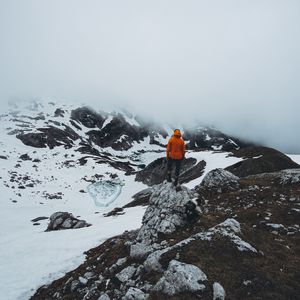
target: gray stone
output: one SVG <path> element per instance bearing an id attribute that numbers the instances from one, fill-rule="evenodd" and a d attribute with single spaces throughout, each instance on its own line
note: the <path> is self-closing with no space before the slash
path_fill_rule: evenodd
<path id="1" fill-rule="evenodd" d="M 136 271 L 136 268 L 133 266 L 129 266 L 127 267 L 118 273 L 116 275 L 117 278 L 123 283 L 127 281 L 132 278 Z"/>
<path id="2" fill-rule="evenodd" d="M 213 300 L 224 300 L 225 298 L 225 294 L 226 296 L 224 288 L 217 282 L 216 281 L 213 285 Z"/>
<path id="3" fill-rule="evenodd" d="M 238 190 L 239 188 L 239 177 L 236 176 L 228 171 L 225 170 L 221 168 L 219 168 L 211 171 L 205 176 L 200 185 L 200 188 L 203 189 L 211 191 L 219 192 L 230 191 Z"/>
<path id="4" fill-rule="evenodd" d="M 173 296 L 180 293 L 187 292 L 199 292 L 204 290 L 205 286 L 202 282 L 207 280 L 207 276 L 197 267 L 193 265 L 189 264 L 182 263 L 173 259 L 169 264 L 167 271 L 165 271 L 163 276 L 157 283 L 154 287 L 154 291 L 159 291 L 169 296 Z"/>
<path id="5" fill-rule="evenodd" d="M 130 287 L 124 297 L 122 297 L 122 300 L 147 300 L 149 298 L 149 294 L 144 293 L 144 292 L 137 288 L 131 287 Z"/>
<path id="6" fill-rule="evenodd" d="M 99 300 L 111 300 L 111 298 L 105 293 L 101 295 L 98 299 Z"/>

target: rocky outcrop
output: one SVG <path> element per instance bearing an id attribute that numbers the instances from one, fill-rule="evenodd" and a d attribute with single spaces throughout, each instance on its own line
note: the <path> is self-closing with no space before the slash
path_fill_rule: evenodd
<path id="1" fill-rule="evenodd" d="M 81 107 L 76 109 L 72 110 L 71 115 L 71 119 L 83 125 L 88 128 L 94 128 L 96 127 L 101 128 L 105 120 L 105 118 L 100 114 L 96 112 L 92 109 L 88 107 Z"/>
<path id="2" fill-rule="evenodd" d="M 197 190 L 203 190 L 213 192 L 220 192 L 235 191 L 239 189 L 239 178 L 231 173 L 223 169 L 219 168 L 211 171 L 205 176 L 201 183 L 197 188 Z"/>
<path id="3" fill-rule="evenodd" d="M 157 292 L 160 292 L 169 296 L 173 296 L 187 292 L 198 293 L 205 289 L 203 282 L 207 281 L 207 276 L 197 267 L 193 265 L 189 264 L 182 263 L 173 259 L 169 264 L 168 268 L 160 279 L 154 287 L 153 290 Z"/>
<path id="4" fill-rule="evenodd" d="M 136 258 L 142 258 L 146 256 L 155 249 L 156 250 L 160 248 L 156 243 L 160 235 L 173 233 L 176 229 L 184 226 L 187 221 L 187 204 L 195 199 L 195 194 L 186 187 L 182 187 L 180 191 L 178 191 L 173 187 L 172 183 L 165 182 L 157 186 L 153 187 L 153 192 L 150 198 L 149 205 L 145 213 L 142 221 L 143 225 L 139 231 L 137 237 L 130 250 L 131 257 Z"/>
<path id="5" fill-rule="evenodd" d="M 91 226 L 91 224 L 88 224 L 86 221 L 75 218 L 71 213 L 65 212 L 56 212 L 50 216 L 50 223 L 49 223 L 46 231 L 60 230 L 69 229 L 74 229 Z"/>
<path id="6" fill-rule="evenodd" d="M 162 183 L 166 179 L 167 167 L 167 162 L 166 158 L 159 158 L 152 162 L 148 165 L 142 170 L 137 173 L 136 177 L 136 181 L 142 182 L 147 185 L 151 186 Z M 187 158 L 182 161 L 181 170 L 180 181 L 182 177 L 184 182 L 186 182 L 194 178 L 195 174 L 200 174 L 203 169 L 203 164 L 195 166 L 197 160 L 193 158 Z M 175 167 L 173 167 L 173 172 L 175 172 Z"/>
<path id="7" fill-rule="evenodd" d="M 148 188 L 139 192 L 132 196 L 132 197 L 134 200 L 125 205 L 124 208 L 147 205 L 149 204 L 149 201 L 152 194 L 153 190 L 152 188 Z"/>
<path id="8" fill-rule="evenodd" d="M 139 142 L 143 140 L 148 134 L 147 129 L 137 126 L 129 124 L 121 114 L 117 114 L 119 115 L 114 116 L 110 122 L 100 130 L 92 130 L 87 133 L 89 137 L 90 141 L 103 148 L 107 147 L 111 147 L 116 150 L 127 150 L 131 147 L 134 142 Z"/>
<path id="9" fill-rule="evenodd" d="M 53 126 L 41 128 L 37 129 L 41 132 L 31 133 L 21 133 L 17 135 L 17 138 L 21 140 L 25 145 L 34 147 L 39 148 L 43 148 L 48 146 L 51 150 L 52 149 L 57 146 L 62 146 L 62 145 L 66 148 L 70 148 L 74 145 L 74 141 L 80 138 L 78 134 L 74 130 L 68 126 L 64 125 L 64 129 L 58 128 Z"/>
<path id="10" fill-rule="evenodd" d="M 230 172 L 239 177 L 244 177 L 257 174 L 274 172 L 286 169 L 300 168 L 300 166 L 292 160 L 287 156 L 280 152 L 274 149 L 265 147 L 255 147 L 251 148 L 247 148 L 238 150 L 233 152 L 233 155 L 237 157 L 242 157 L 246 159 L 226 168 Z"/>
<path id="11" fill-rule="evenodd" d="M 196 129 L 188 130 L 184 130 L 184 139 L 189 141 L 188 145 L 187 145 L 189 149 L 206 149 L 226 151 L 232 151 L 243 147 L 243 148 L 251 145 L 251 143 L 229 136 L 211 127 L 201 127 Z"/>
<path id="12" fill-rule="evenodd" d="M 300 289 L 297 270 L 295 268 L 299 260 L 297 249 L 300 240 L 299 213 L 300 197 L 299 186 L 300 170 L 294 170 L 254 175 L 239 179 L 239 189 L 224 189 L 224 182 L 237 182 L 233 175 L 223 170 L 219 170 L 210 174 L 207 186 L 211 188 L 223 187 L 222 193 L 204 193 L 198 196 L 196 200 L 202 211 L 192 220 L 188 220 L 187 209 L 188 203 L 194 203 L 195 192 L 187 189 L 177 190 L 168 182 L 153 187 L 148 207 L 145 212 L 142 227 L 136 231 L 128 232 L 108 240 L 103 244 L 87 252 L 87 258 L 84 264 L 51 284 L 40 288 L 32 299 L 54 299 L 58 296 L 62 299 L 158 299 L 162 300 L 177 299 L 231 299 L 252 299 L 256 298 L 297 299 Z"/>

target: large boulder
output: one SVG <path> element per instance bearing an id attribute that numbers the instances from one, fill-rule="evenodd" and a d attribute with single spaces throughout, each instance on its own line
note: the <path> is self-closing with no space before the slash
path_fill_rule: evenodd
<path id="1" fill-rule="evenodd" d="M 180 262 L 176 260 L 171 260 L 168 267 L 164 274 L 154 287 L 154 291 L 159 291 L 169 296 L 174 296 L 185 292 L 192 293 L 197 293 L 202 291 L 206 288 L 203 282 L 207 281 L 207 277 L 205 273 L 201 271 L 198 267 L 193 265 Z"/>
<path id="2" fill-rule="evenodd" d="M 90 128 L 94 128 L 96 127 L 101 128 L 105 120 L 105 117 L 96 112 L 92 109 L 88 107 L 81 107 L 71 111 L 71 118 L 79 123 L 83 124 L 85 127 Z"/>
<path id="3" fill-rule="evenodd" d="M 91 224 L 88 224 L 86 221 L 75 218 L 71 213 L 65 212 L 55 212 L 57 213 L 53 213 L 50 217 L 50 223 L 49 223 L 46 231 L 60 230 L 67 229 L 74 229 L 91 226 Z"/>
<path id="4" fill-rule="evenodd" d="M 234 191 L 239 189 L 239 178 L 233 174 L 221 168 L 217 168 L 209 172 L 204 178 L 201 183 L 197 188 L 197 189 L 201 189 L 206 191 L 221 192 Z"/>
<path id="5" fill-rule="evenodd" d="M 265 147 L 252 147 L 238 150 L 233 152 L 233 156 L 245 158 L 245 160 L 239 162 L 226 168 L 229 171 L 237 176 L 241 177 L 245 177 L 251 175 L 274 172 L 286 169 L 300 168 L 300 166 L 286 155 L 274 149 Z"/>
<path id="6" fill-rule="evenodd" d="M 153 251 L 153 247 L 161 235 L 170 234 L 176 231 L 176 229 L 185 225 L 188 221 L 188 217 L 191 213 L 191 206 L 194 211 L 198 210 L 199 207 L 190 205 L 191 202 L 194 203 L 196 194 L 186 187 L 181 187 L 180 190 L 175 188 L 172 183 L 165 182 L 152 188 L 153 192 L 150 198 L 149 205 L 146 210 L 142 222 L 142 226 L 139 231 L 134 244 L 131 247 L 130 253 L 132 257 L 138 258 L 143 257 Z"/>
<path id="7" fill-rule="evenodd" d="M 162 183 L 166 179 L 167 167 L 167 158 L 158 158 L 145 167 L 145 168 L 137 173 L 135 180 L 151 186 Z M 199 170 L 199 166 L 195 167 L 197 160 L 194 158 L 187 158 L 182 161 L 181 168 L 181 174 L 179 180 L 181 180 L 181 176 L 186 183 L 190 178 L 194 178 L 195 173 L 199 172 L 200 175 L 201 170 Z M 193 170 L 191 169 L 195 166 L 193 173 L 187 174 L 188 170 Z M 175 170 L 175 166 L 173 166 L 173 173 Z"/>

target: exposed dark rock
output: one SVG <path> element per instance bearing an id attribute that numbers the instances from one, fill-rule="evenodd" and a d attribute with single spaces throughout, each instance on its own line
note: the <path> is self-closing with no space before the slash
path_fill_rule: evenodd
<path id="1" fill-rule="evenodd" d="M 54 117 L 63 117 L 65 112 L 64 111 L 63 109 L 57 108 L 54 113 Z"/>
<path id="2" fill-rule="evenodd" d="M 183 172 L 180 176 L 179 182 L 182 183 L 186 183 L 197 178 L 201 177 L 203 174 L 206 166 L 206 162 L 203 160 L 197 164 L 189 169 Z"/>
<path id="3" fill-rule="evenodd" d="M 184 130 L 183 138 L 190 141 L 187 145 L 187 148 L 192 149 L 208 149 L 215 150 L 230 151 L 244 147 L 254 145 L 247 142 L 241 141 L 241 140 L 227 135 L 213 128 L 205 127 L 196 128 L 191 130 Z"/>
<path id="4" fill-rule="evenodd" d="M 22 154 L 19 158 L 23 160 L 24 161 L 32 160 L 32 158 L 26 153 L 27 154 Z"/>
<path id="5" fill-rule="evenodd" d="M 0 159 L 7 159 L 7 156 L 0 155 Z"/>
<path id="6" fill-rule="evenodd" d="M 91 226 L 91 224 L 88 224 L 86 221 L 75 218 L 71 213 L 65 212 L 56 212 L 50 216 L 50 223 L 49 223 L 46 231 L 60 230 L 67 229 L 74 229 Z"/>
<path id="7" fill-rule="evenodd" d="M 92 109 L 88 107 L 82 107 L 71 111 L 71 118 L 76 121 L 84 125 L 85 127 L 90 128 L 94 128 L 96 127 L 101 128 L 105 120 L 105 118 L 98 113 L 96 112 Z M 73 123 L 74 127 L 75 126 L 74 124 L 76 123 Z"/>
<path id="8" fill-rule="evenodd" d="M 80 137 L 75 133 L 75 131 L 68 126 L 64 124 L 65 130 L 51 126 L 37 129 L 42 133 L 23 133 L 16 136 L 26 145 L 34 147 L 41 148 L 48 146 L 51 149 L 55 147 L 55 146 L 59 146 L 63 145 L 67 148 L 72 147 L 74 141 Z"/>
<path id="9" fill-rule="evenodd" d="M 125 214 L 125 212 L 123 208 L 117 207 L 115 208 L 111 211 L 107 213 L 103 214 L 106 217 L 121 215 Z"/>
<path id="10" fill-rule="evenodd" d="M 159 158 L 152 162 L 142 170 L 137 173 L 135 180 L 142 182 L 150 186 L 162 183 L 166 178 L 167 166 L 167 162 L 166 158 Z M 188 170 L 192 170 L 192 167 L 196 164 L 197 160 L 193 158 L 187 158 L 182 161 L 181 170 L 181 175 L 179 180 L 181 180 L 181 176 L 184 175 L 183 180 L 186 182 L 194 178 L 194 175 L 201 172 L 199 169 L 201 168 L 201 164 L 190 173 L 186 172 Z M 173 173 L 175 170 L 173 166 Z"/>
<path id="11" fill-rule="evenodd" d="M 16 137 L 22 141 L 25 145 L 34 147 L 39 148 L 43 148 L 47 146 L 47 140 L 45 136 L 41 133 L 21 133 L 16 136 Z"/>
<path id="12" fill-rule="evenodd" d="M 237 176 L 241 177 L 245 177 L 251 175 L 278 171 L 286 169 L 300 168 L 300 166 L 288 157 L 282 153 L 276 150 L 271 148 L 261 147 L 256 147 L 252 148 L 247 148 L 238 150 L 233 152 L 233 155 L 239 157 L 246 158 L 246 159 L 233 165 L 226 168 L 229 171 Z"/>
<path id="13" fill-rule="evenodd" d="M 31 222 L 38 222 L 39 221 L 48 219 L 48 217 L 41 216 L 43 217 L 38 217 L 31 220 Z"/>
<path id="14" fill-rule="evenodd" d="M 153 190 L 152 188 L 148 188 L 139 192 L 132 196 L 132 197 L 134 200 L 124 206 L 123 208 L 133 207 L 138 206 L 144 206 L 149 204 L 149 200 L 152 194 Z"/>
<path id="15" fill-rule="evenodd" d="M 102 131 L 96 130 L 92 130 L 87 133 L 89 136 L 91 141 L 97 145 L 101 147 L 111 147 L 116 150 L 127 150 L 131 147 L 133 142 L 138 142 L 142 140 L 148 135 L 147 130 L 137 126 L 128 124 L 122 115 L 119 114 L 113 118 L 105 127 L 100 130 Z"/>

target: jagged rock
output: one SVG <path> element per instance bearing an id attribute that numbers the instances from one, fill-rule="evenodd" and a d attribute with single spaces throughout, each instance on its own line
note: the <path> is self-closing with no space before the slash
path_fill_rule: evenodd
<path id="1" fill-rule="evenodd" d="M 105 118 L 98 113 L 96 112 L 92 109 L 88 107 L 82 107 L 71 111 L 71 119 L 72 119 L 84 125 L 85 127 L 90 128 L 94 128 L 96 127 L 101 128 L 105 120 Z"/>
<path id="2" fill-rule="evenodd" d="M 96 130 L 92 130 L 87 133 L 89 139 L 97 145 L 101 147 L 111 147 L 115 150 L 127 150 L 131 147 L 134 142 L 139 142 L 143 140 L 148 135 L 148 131 L 144 128 L 129 124 L 121 114 L 118 114 L 112 118 L 112 119 L 105 127 L 100 130 L 102 131 Z"/>
<path id="3" fill-rule="evenodd" d="M 46 147 L 47 140 L 45 136 L 41 133 L 21 133 L 16 136 L 16 137 L 22 141 L 25 145 L 30 146 L 37 148 L 42 148 Z"/>
<path id="4" fill-rule="evenodd" d="M 106 217 L 121 215 L 125 214 L 125 213 L 124 209 L 119 207 L 115 207 L 113 210 L 107 213 L 104 213 L 103 216 Z"/>
<path id="5" fill-rule="evenodd" d="M 193 265 L 184 263 L 174 260 L 172 260 L 169 264 L 167 271 L 164 272 L 164 274 L 154 287 L 154 291 L 159 291 L 166 295 L 171 296 L 185 292 L 199 292 L 204 290 L 206 286 L 202 283 L 207 280 L 207 276 L 197 267 Z"/>
<path id="6" fill-rule="evenodd" d="M 291 184 L 299 183 L 300 181 L 300 169 L 292 169 L 288 170 L 284 170 L 281 172 L 280 179 L 280 184 L 284 185 Z"/>
<path id="7" fill-rule="evenodd" d="M 117 278 L 123 283 L 127 281 L 132 278 L 136 271 L 136 267 L 132 266 L 128 266 L 117 274 L 116 275 Z"/>
<path id="8" fill-rule="evenodd" d="M 73 228 L 73 229 L 91 226 L 91 224 L 88 224 L 86 221 L 75 218 L 71 213 L 65 212 L 56 212 L 50 216 L 50 223 L 49 223 L 46 231 L 69 229 Z"/>
<path id="9" fill-rule="evenodd" d="M 219 168 L 211 171 L 205 176 L 200 185 L 199 188 L 202 189 L 210 191 L 215 191 L 221 192 L 238 190 L 239 188 L 239 178 L 228 171 L 227 171 L 223 169 Z"/>
<path id="10" fill-rule="evenodd" d="M 183 226 L 187 221 L 187 203 L 194 199 L 195 195 L 192 191 L 185 187 L 178 191 L 177 192 L 172 183 L 165 182 L 152 188 L 153 192 L 150 198 L 148 207 L 145 212 L 142 222 L 143 224 L 137 235 L 136 243 L 131 246 L 131 257 L 137 257 L 146 256 L 151 250 L 159 235 L 162 234 L 169 234 L 173 232 L 178 228 Z"/>
<path id="11" fill-rule="evenodd" d="M 54 117 L 63 117 L 65 112 L 63 112 L 65 111 L 59 108 L 57 108 L 54 113 Z"/>
<path id="12" fill-rule="evenodd" d="M 149 298 L 149 294 L 144 293 L 144 292 L 137 288 L 131 287 L 130 287 L 124 297 L 122 297 L 122 300 L 147 300 Z"/>
<path id="13" fill-rule="evenodd" d="M 101 295 L 98 299 L 99 300 L 111 300 L 111 298 L 105 293 Z"/>
<path id="14" fill-rule="evenodd" d="M 148 188 L 139 192 L 132 196 L 132 197 L 134 200 L 124 206 L 123 208 L 134 207 L 136 206 L 147 205 L 149 204 L 149 200 L 152 194 L 152 188 Z"/>
<path id="15" fill-rule="evenodd" d="M 39 221 L 48 219 L 48 217 L 42 216 L 40 217 L 38 217 L 31 220 L 31 222 L 38 222 Z"/>
<path id="16" fill-rule="evenodd" d="M 55 146 L 59 146 L 63 145 L 67 148 L 72 147 L 74 141 L 79 139 L 79 135 L 75 133 L 75 131 L 65 124 L 63 129 L 52 126 L 37 129 L 41 132 L 31 133 L 21 133 L 16 136 L 19 139 L 26 145 L 38 148 L 42 148 L 47 146 L 51 149 L 55 147 Z"/>
<path id="17" fill-rule="evenodd" d="M 203 175 L 205 167 L 206 167 L 206 162 L 203 160 L 202 160 L 194 166 L 185 171 L 180 174 L 179 182 L 182 183 L 186 183 L 190 181 L 200 177 Z"/>
<path id="18" fill-rule="evenodd" d="M 188 149 L 208 149 L 215 150 L 230 151 L 238 149 L 241 147 L 246 147 L 251 145 L 251 143 L 245 142 L 233 137 L 228 136 L 217 130 L 210 127 L 206 128 L 202 128 L 190 130 L 184 130 L 184 136 L 183 134 L 184 139 L 189 141 L 188 146 L 187 144 Z"/>
<path id="19" fill-rule="evenodd" d="M 216 281 L 213 285 L 213 300 L 224 300 L 225 298 L 226 293 L 225 292 L 224 288 L 217 282 Z"/>
<path id="20" fill-rule="evenodd" d="M 23 160 L 24 161 L 32 160 L 32 158 L 26 153 L 27 154 L 22 154 L 19 158 Z"/>
<path id="21" fill-rule="evenodd" d="M 145 168 L 137 173 L 135 180 L 151 186 L 162 183 L 166 178 L 167 166 L 167 162 L 166 158 L 158 158 L 145 167 Z M 182 161 L 181 169 L 181 173 L 186 175 L 184 177 L 184 182 L 187 182 L 189 177 L 188 176 L 186 171 L 192 169 L 192 167 L 196 164 L 197 160 L 193 158 L 187 158 Z M 190 178 L 193 178 L 193 173 L 192 173 Z M 199 165 L 198 167 L 193 170 L 198 170 Z M 173 168 L 173 173 L 175 170 L 175 168 Z"/>

